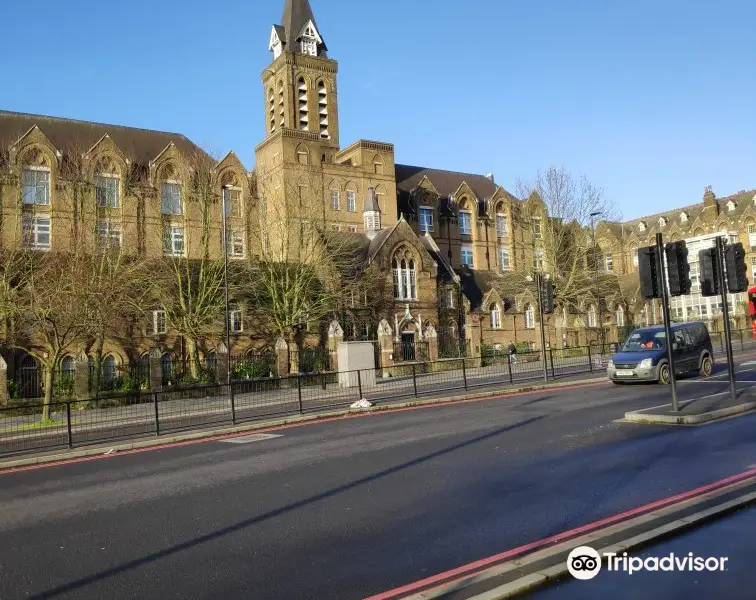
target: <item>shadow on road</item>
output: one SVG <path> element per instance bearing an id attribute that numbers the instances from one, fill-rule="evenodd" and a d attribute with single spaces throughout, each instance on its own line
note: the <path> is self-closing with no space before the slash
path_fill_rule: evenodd
<path id="1" fill-rule="evenodd" d="M 329 498 L 350 490 L 436 458 L 526 426 L 546 418 L 546 415 L 538 415 L 470 439 L 367 476 L 329 490 L 215 531 L 117 566 L 31 596 L 36 599 L 52 598 L 61 594 L 69 593 L 102 580 L 198 546 L 274 518 L 286 513 Z"/>

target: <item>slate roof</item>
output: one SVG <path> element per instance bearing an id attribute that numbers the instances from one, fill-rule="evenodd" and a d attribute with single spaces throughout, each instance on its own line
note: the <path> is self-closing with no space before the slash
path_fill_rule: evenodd
<path id="1" fill-rule="evenodd" d="M 308 21 L 312 21 L 323 42 L 319 49 L 318 55 L 322 57 L 327 57 L 327 47 L 322 33 L 316 22 L 308 0 L 286 0 L 281 24 L 286 30 L 285 39 L 281 40 L 287 44 L 287 49 L 293 52 L 301 54 L 301 49 L 295 42 L 299 40 L 300 36 Z"/>
<path id="2" fill-rule="evenodd" d="M 440 249 L 431 235 L 427 232 L 419 237 L 420 241 L 432 257 L 439 267 L 438 272 L 438 276 L 445 279 L 454 281 L 459 284 L 460 280 L 447 256 Z"/>
<path id="3" fill-rule="evenodd" d="M 146 165 L 160 154 L 172 141 L 182 153 L 191 154 L 195 152 L 204 152 L 196 144 L 181 134 L 46 116 L 5 111 L 0 111 L 0 145 L 10 145 L 14 143 L 36 125 L 62 154 L 73 152 L 85 152 L 94 146 L 106 133 L 123 153 L 135 163 Z"/>
<path id="4" fill-rule="evenodd" d="M 470 303 L 470 307 L 472 311 L 482 308 L 481 305 L 486 293 L 495 287 L 494 283 L 498 276 L 490 271 L 478 271 L 464 267 L 455 269 L 455 271 L 460 280 L 461 290 Z"/>
<path id="5" fill-rule="evenodd" d="M 397 189 L 406 192 L 412 191 L 426 175 L 442 197 L 447 198 L 455 192 L 463 182 L 466 182 L 478 199 L 483 199 L 491 197 L 497 188 L 494 182 L 484 175 L 450 171 L 430 168 L 397 164 L 395 168 Z"/>

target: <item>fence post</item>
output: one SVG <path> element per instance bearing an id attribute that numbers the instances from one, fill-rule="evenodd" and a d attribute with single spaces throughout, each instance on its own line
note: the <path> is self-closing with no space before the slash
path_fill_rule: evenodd
<path id="1" fill-rule="evenodd" d="M 721 352 L 724 352 L 724 335 L 721 331 L 719 335 L 719 336 Z"/>
<path id="2" fill-rule="evenodd" d="M 511 386 L 513 383 L 513 378 L 512 365 L 511 361 L 512 359 L 512 355 L 508 353 L 507 358 L 508 371 L 510 384 Z"/>
<path id="3" fill-rule="evenodd" d="M 550 363 L 552 374 L 552 379 L 555 379 L 556 377 L 555 373 L 554 364 L 553 349 L 550 348 L 549 351 Z"/>
<path id="4" fill-rule="evenodd" d="M 417 383 L 416 376 L 416 365 L 412 363 L 413 386 L 414 388 L 414 397 L 418 397 Z"/>
<path id="5" fill-rule="evenodd" d="M 740 330 L 739 333 L 740 334 L 741 350 L 744 350 L 744 343 L 743 334 L 743 330 Z"/>
<path id="6" fill-rule="evenodd" d="M 158 436 L 160 435 L 159 412 L 158 404 L 159 398 L 158 399 L 159 392 L 155 391 L 153 394 L 153 400 L 155 420 L 155 435 Z"/>
<path id="7" fill-rule="evenodd" d="M 361 378 L 361 371 L 357 369 L 358 391 L 359 389 L 359 399 L 363 399 L 362 385 Z"/>
<path id="8" fill-rule="evenodd" d="M 321 374 L 321 385 L 323 390 L 327 390 L 327 383 L 326 374 L 322 373 L 324 374 Z"/>
<path id="9" fill-rule="evenodd" d="M 593 365 L 591 349 L 590 343 L 588 346 L 588 359 L 590 371 L 592 374 L 593 370 Z"/>
<path id="10" fill-rule="evenodd" d="M 72 432 L 71 413 L 71 405 L 70 401 L 66 401 L 66 410 L 67 432 L 67 444 L 69 449 L 73 448 Z"/>
<path id="11" fill-rule="evenodd" d="M 466 370 L 466 360 L 464 357 L 462 360 L 462 368 L 464 384 L 464 389 L 468 391 L 468 384 Z"/>
<path id="12" fill-rule="evenodd" d="M 235 397 L 234 390 L 233 381 L 228 381 L 229 389 L 229 393 L 231 406 L 232 418 L 232 424 L 236 426 L 237 420 L 235 402 Z"/>
<path id="13" fill-rule="evenodd" d="M 303 414 L 302 391 L 301 379 L 301 375 L 297 374 L 296 376 L 297 386 L 298 397 L 299 413 Z"/>

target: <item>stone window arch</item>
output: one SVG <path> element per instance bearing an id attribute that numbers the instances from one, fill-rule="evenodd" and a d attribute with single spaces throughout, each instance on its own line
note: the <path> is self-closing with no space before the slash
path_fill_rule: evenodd
<path id="1" fill-rule="evenodd" d="M 329 127 L 329 98 L 326 83 L 322 80 L 320 80 L 317 85 L 318 97 L 318 113 L 320 137 L 326 139 L 330 138 Z"/>
<path id="2" fill-rule="evenodd" d="M 589 305 L 587 312 L 587 328 L 597 328 L 597 317 L 596 310 L 594 305 Z"/>
<path id="3" fill-rule="evenodd" d="M 337 211 L 341 210 L 341 186 L 337 180 L 333 180 L 329 185 L 329 189 L 330 209 Z"/>
<path id="4" fill-rule="evenodd" d="M 283 80 L 279 80 L 278 85 L 278 107 L 279 127 L 282 128 L 285 126 L 285 86 Z"/>
<path id="5" fill-rule="evenodd" d="M 459 233 L 462 235 L 466 235 L 471 236 L 473 232 L 473 204 L 467 197 L 463 197 L 459 202 L 458 216 L 459 224 Z"/>
<path id="6" fill-rule="evenodd" d="M 502 200 L 496 204 L 495 210 L 496 222 L 497 238 L 501 240 L 509 237 L 509 217 L 506 205 Z"/>
<path id="7" fill-rule="evenodd" d="M 394 253 L 392 261 L 394 296 L 398 300 L 408 300 L 412 301 L 417 300 L 417 269 L 418 263 L 413 253 L 408 248 L 401 248 Z"/>
<path id="8" fill-rule="evenodd" d="M 75 359 L 69 355 L 64 357 L 61 361 L 60 368 L 61 375 L 65 377 L 72 377 L 75 373 Z"/>
<path id="9" fill-rule="evenodd" d="M 300 75 L 297 79 L 298 116 L 298 129 L 307 131 L 309 128 L 309 115 L 308 92 L 308 83 L 304 76 Z"/>
<path id="10" fill-rule="evenodd" d="M 174 371 L 173 356 L 167 352 L 162 355 L 161 359 L 161 363 L 163 371 L 163 380 L 167 382 L 171 380 L 173 376 Z"/>
<path id="11" fill-rule="evenodd" d="M 117 362 L 115 358 L 112 354 L 108 354 L 102 361 L 102 382 L 106 384 L 112 384 L 115 380 L 117 376 Z"/>
<path id="12" fill-rule="evenodd" d="M 244 188 L 241 177 L 235 171 L 228 169 L 222 173 L 219 179 L 221 190 L 221 200 L 223 200 L 223 194 L 225 194 L 227 216 L 239 218 L 244 214 Z M 220 211 L 222 207 L 223 202 L 221 201 Z"/>
<path id="13" fill-rule="evenodd" d="M 530 303 L 526 303 L 524 306 L 525 329 L 535 329 L 535 310 L 534 306 Z"/>
<path id="14" fill-rule="evenodd" d="M 296 153 L 297 163 L 300 165 L 306 166 L 310 164 L 310 155 L 309 150 L 305 144 L 301 144 L 296 148 Z"/>
<path id="15" fill-rule="evenodd" d="M 357 194 L 357 187 L 353 182 L 349 182 L 346 186 L 346 212 L 356 212 L 357 208 L 357 202 L 356 204 Z"/>
<path id="16" fill-rule="evenodd" d="M 269 128 L 271 134 L 275 133 L 276 129 L 276 98 L 274 88 L 270 87 L 267 95 L 269 118 Z"/>
<path id="17" fill-rule="evenodd" d="M 52 174 L 52 162 L 43 150 L 35 146 L 26 150 L 21 156 L 20 161 L 22 178 L 22 203 L 24 207 L 45 206 L 51 206 L 52 188 L 51 184 Z"/>
<path id="18" fill-rule="evenodd" d="M 373 170 L 374 174 L 380 175 L 384 175 L 384 162 L 382 157 L 380 154 L 376 154 L 373 158 L 372 162 L 373 166 Z"/>

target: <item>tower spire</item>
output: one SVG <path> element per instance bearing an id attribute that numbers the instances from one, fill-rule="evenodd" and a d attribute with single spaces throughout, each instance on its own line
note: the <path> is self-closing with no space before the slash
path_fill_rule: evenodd
<path id="1" fill-rule="evenodd" d="M 273 28 L 281 44 L 286 50 L 296 53 L 327 58 L 327 46 L 318 28 L 310 5 L 309 0 L 286 0 L 280 26 Z"/>

